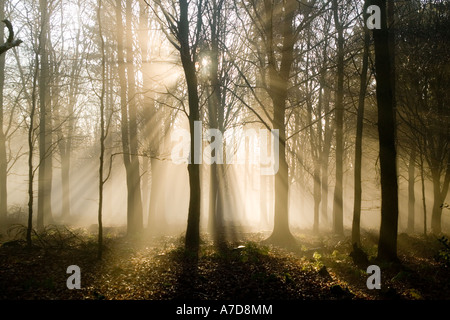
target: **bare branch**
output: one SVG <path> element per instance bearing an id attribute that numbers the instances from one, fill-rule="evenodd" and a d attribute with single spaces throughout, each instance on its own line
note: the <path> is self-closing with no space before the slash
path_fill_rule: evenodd
<path id="1" fill-rule="evenodd" d="M 9 34 L 7 41 L 1 45 L 0 46 L 0 54 L 2 54 L 6 52 L 8 50 L 14 47 L 19 46 L 22 42 L 23 41 L 19 39 L 15 39 L 14 41 L 14 33 L 12 25 L 10 21 L 6 19 L 5 19 L 1 21 L 4 22 L 7 28 L 8 28 Z"/>

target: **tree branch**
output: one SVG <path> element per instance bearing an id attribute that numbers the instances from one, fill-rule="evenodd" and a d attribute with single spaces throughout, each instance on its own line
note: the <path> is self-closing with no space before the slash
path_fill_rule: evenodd
<path id="1" fill-rule="evenodd" d="M 4 22 L 7 28 L 8 28 L 9 34 L 7 41 L 1 45 L 0 46 L 0 54 L 2 54 L 6 52 L 8 50 L 21 44 L 23 40 L 17 39 L 14 40 L 14 33 L 12 25 L 10 21 L 6 19 L 1 21 Z"/>

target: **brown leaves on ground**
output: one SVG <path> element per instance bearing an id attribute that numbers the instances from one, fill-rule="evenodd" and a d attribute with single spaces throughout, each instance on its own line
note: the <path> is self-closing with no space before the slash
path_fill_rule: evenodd
<path id="1" fill-rule="evenodd" d="M 229 243 L 219 249 L 205 239 L 197 258 L 184 251 L 181 237 L 167 237 L 132 239 L 116 234 L 106 237 L 104 256 L 101 261 L 96 259 L 97 248 L 94 235 L 69 233 L 71 241 L 62 245 L 66 231 L 56 231 L 41 238 L 35 247 L 28 249 L 23 241 L 17 240 L 4 243 L 0 248 L 0 299 L 144 299 L 148 300 L 185 299 L 283 300 L 296 299 L 307 300 L 352 299 L 449 299 L 448 268 L 436 261 L 435 255 L 439 250 L 439 243 L 434 239 L 399 235 L 399 255 L 403 265 L 379 264 L 382 271 L 382 290 L 369 290 L 366 286 L 367 275 L 365 270 L 355 265 L 349 255 L 351 248 L 348 238 L 318 237 L 296 234 L 299 241 L 298 248 L 289 251 L 272 246 L 261 245 L 261 240 L 267 235 L 247 233 L 241 242 Z M 81 290 L 69 290 L 65 283 L 69 276 L 66 272 L 68 265 L 78 265 L 81 270 Z M 375 239 L 368 233 L 363 240 L 363 247 L 372 263 L 376 252 Z"/>

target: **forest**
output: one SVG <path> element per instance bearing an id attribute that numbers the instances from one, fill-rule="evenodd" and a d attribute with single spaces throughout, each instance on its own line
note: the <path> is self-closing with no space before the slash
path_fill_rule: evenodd
<path id="1" fill-rule="evenodd" d="M 450 300 L 450 199 L 450 1 L 441 0 L 0 0 L 0 300 L 164 300 L 169 301 L 262 300 Z M 233 310 L 188 309 L 180 303 L 172 313 L 215 312 L 250 314 L 276 312 L 267 304 L 237 307 Z"/>

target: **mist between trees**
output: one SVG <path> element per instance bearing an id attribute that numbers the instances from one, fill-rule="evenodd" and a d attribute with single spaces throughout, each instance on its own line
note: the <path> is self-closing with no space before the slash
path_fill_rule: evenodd
<path id="1" fill-rule="evenodd" d="M 0 226 L 4 230 L 14 223 L 27 224 L 29 245 L 33 228 L 38 232 L 51 223 L 78 226 L 98 225 L 100 245 L 103 226 L 126 225 L 128 235 L 184 233 L 186 249 L 198 252 L 202 230 L 212 233 L 218 243 L 226 240 L 227 229 L 238 226 L 248 231 L 271 230 L 269 242 L 287 246 L 295 240 L 292 230 L 305 229 L 340 235 L 352 230 L 352 242 L 360 245 L 360 228 L 379 230 L 378 257 L 397 260 L 397 232 L 434 233 L 448 232 L 450 223 L 447 200 L 450 180 L 449 150 L 450 4 L 446 1 L 274 0 L 213 0 L 209 1 L 141 0 L 7 0 L 1 1 L 0 18 L 11 22 L 0 34 L 7 48 L 0 56 Z M 264 174 L 265 167 L 249 159 L 263 150 L 242 133 L 262 130 L 277 131 L 277 139 L 266 143 L 269 156 L 277 142 L 275 175 Z M 190 163 L 173 163 L 171 155 L 176 143 L 170 137 L 181 129 L 191 138 L 185 154 L 195 156 Z M 368 5 L 380 7 L 380 21 L 370 21 L 381 28 L 367 29 Z M 210 163 L 197 161 L 205 152 L 215 159 L 220 155 L 223 161 Z M 221 142 L 206 135 L 208 130 L 219 130 Z M 245 160 L 238 164 L 229 164 L 226 159 L 235 155 Z M 193 139 L 196 130 L 203 130 L 203 138 Z"/>

